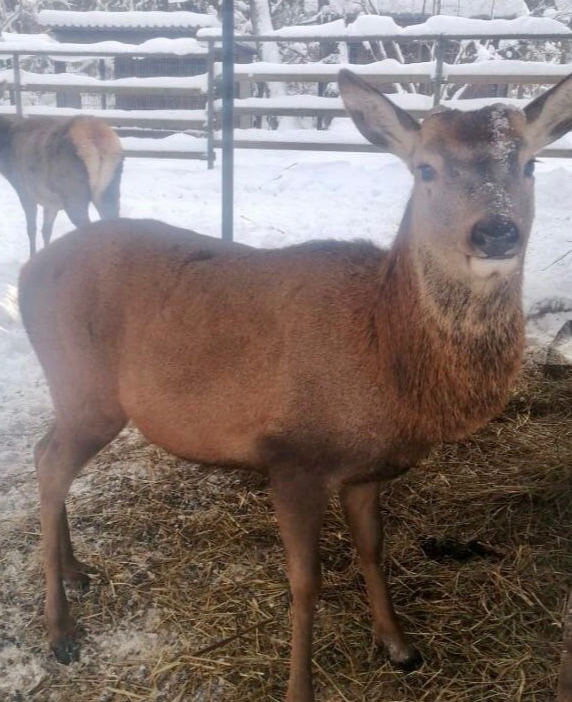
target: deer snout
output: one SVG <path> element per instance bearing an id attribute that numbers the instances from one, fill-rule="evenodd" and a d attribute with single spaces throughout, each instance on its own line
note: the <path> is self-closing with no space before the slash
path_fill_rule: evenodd
<path id="1" fill-rule="evenodd" d="M 471 235 L 471 243 L 479 252 L 488 258 L 505 258 L 513 256 L 517 253 L 520 236 L 520 232 L 518 226 L 511 220 L 507 218 L 499 216 L 491 216 L 491 217 L 481 220 L 474 225 Z"/>

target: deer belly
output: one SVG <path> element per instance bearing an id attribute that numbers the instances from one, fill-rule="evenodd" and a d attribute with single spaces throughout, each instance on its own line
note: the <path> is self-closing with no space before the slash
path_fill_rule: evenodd
<path id="1" fill-rule="evenodd" d="M 122 405 L 128 416 L 149 441 L 180 457 L 202 463 L 250 466 L 255 463 L 257 440 L 264 430 L 265 418 L 262 410 L 239 401 L 229 402 L 223 393 L 204 398 L 190 391 L 177 395 L 163 392 L 150 394 L 139 392 L 131 393 L 122 391 Z"/>

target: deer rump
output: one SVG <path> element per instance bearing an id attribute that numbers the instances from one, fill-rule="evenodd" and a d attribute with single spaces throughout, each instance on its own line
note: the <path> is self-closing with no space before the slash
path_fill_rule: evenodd
<path id="1" fill-rule="evenodd" d="M 114 131 L 105 123 L 95 118 L 85 117 L 76 117 L 65 121 L 48 118 L 27 119 L 13 126 L 12 154 L 13 168 L 20 176 L 21 186 L 28 191 L 40 205 L 65 209 L 74 224 L 83 224 L 83 204 L 92 200 L 102 217 L 119 217 L 118 203 L 111 184 L 121 176 L 122 154 L 120 142 Z"/>

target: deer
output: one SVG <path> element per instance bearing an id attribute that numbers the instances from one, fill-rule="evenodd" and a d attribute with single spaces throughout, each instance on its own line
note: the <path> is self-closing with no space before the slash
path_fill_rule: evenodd
<path id="1" fill-rule="evenodd" d="M 329 500 L 338 495 L 358 554 L 372 614 L 374 637 L 394 665 L 409 670 L 420 663 L 420 653 L 405 634 L 392 602 L 382 564 L 383 528 L 380 510 L 380 484 L 404 474 L 443 442 L 461 441 L 501 412 L 520 366 L 524 343 L 522 299 L 523 262 L 533 219 L 535 154 L 572 127 L 572 75 L 521 109 L 497 103 L 469 113 L 451 109 L 433 113 L 420 123 L 371 84 L 348 70 L 339 72 L 339 86 L 346 110 L 368 141 L 400 158 L 413 173 L 413 189 L 394 242 L 386 251 L 364 240 L 313 242 L 268 251 L 223 241 L 153 220 L 128 219 L 95 223 L 63 236 L 28 262 L 20 272 L 19 299 L 23 323 L 48 381 L 55 413 L 54 423 L 35 448 L 46 583 L 45 617 L 50 645 L 57 660 L 66 665 L 79 658 L 79 638 L 63 583 L 88 584 L 90 567 L 75 558 L 65 504 L 69 487 L 84 465 L 113 440 L 129 421 L 152 443 L 176 455 L 212 468 L 235 468 L 267 474 L 286 561 L 292 612 L 291 657 L 286 702 L 313 702 L 312 632 L 321 583 L 319 537 Z"/>
<path id="2" fill-rule="evenodd" d="M 119 218 L 120 183 L 123 161 L 121 142 L 113 129 L 101 119 L 88 116 L 78 116 L 63 119 L 58 117 L 0 117 L 0 172 L 14 188 L 25 212 L 30 258 L 36 251 L 37 205 L 43 206 L 42 236 L 45 247 L 50 243 L 55 219 L 59 210 L 63 209 L 76 227 L 90 223 L 89 206 L 92 201 L 101 218 Z M 0 85 L 0 94 L 4 91 L 5 82 Z"/>

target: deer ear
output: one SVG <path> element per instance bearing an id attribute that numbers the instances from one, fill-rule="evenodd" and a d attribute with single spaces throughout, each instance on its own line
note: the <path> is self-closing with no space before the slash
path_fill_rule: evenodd
<path id="1" fill-rule="evenodd" d="M 535 152 L 564 135 L 572 128 L 572 74 L 527 105 L 524 109 L 527 121 L 527 136 Z"/>
<path id="2" fill-rule="evenodd" d="M 338 81 L 341 96 L 345 106 L 356 126 L 366 139 L 375 145 L 398 156 L 410 166 L 413 153 L 419 139 L 420 124 L 414 118 L 405 111 L 393 104 L 387 97 L 371 84 L 347 69 L 342 69 L 339 74 Z"/>

